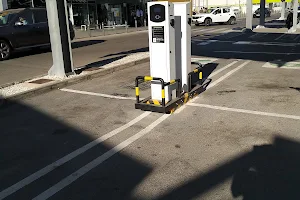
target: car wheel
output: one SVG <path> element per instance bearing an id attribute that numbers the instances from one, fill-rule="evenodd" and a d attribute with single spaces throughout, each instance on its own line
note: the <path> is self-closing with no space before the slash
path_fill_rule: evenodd
<path id="1" fill-rule="evenodd" d="M 231 17 L 228 22 L 229 25 L 233 25 L 236 24 L 236 18 L 235 17 Z"/>
<path id="2" fill-rule="evenodd" d="M 212 24 L 212 20 L 209 18 L 205 19 L 205 23 L 204 21 L 205 25 L 206 26 L 210 26 Z"/>
<path id="3" fill-rule="evenodd" d="M 12 51 L 11 47 L 8 42 L 4 40 L 0 40 L 0 61 L 5 60 L 9 58 L 11 54 L 11 49 Z"/>
<path id="4" fill-rule="evenodd" d="M 195 23 L 196 26 L 200 26 L 200 24 L 199 23 Z"/>

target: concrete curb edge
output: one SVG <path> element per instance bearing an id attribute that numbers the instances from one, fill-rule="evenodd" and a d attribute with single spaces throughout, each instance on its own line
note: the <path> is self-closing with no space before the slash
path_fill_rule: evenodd
<path id="1" fill-rule="evenodd" d="M 21 93 L 10 96 L 6 98 L 1 98 L 0 96 L 0 107 L 6 106 L 9 105 L 15 101 L 18 100 L 31 97 L 40 95 L 48 92 L 54 89 L 62 88 L 68 86 L 73 85 L 78 83 L 107 75 L 115 72 L 121 70 L 132 67 L 136 65 L 144 63 L 149 62 L 150 58 L 148 57 L 146 58 L 145 58 L 134 61 L 108 68 L 96 70 L 91 72 L 88 74 L 60 81 L 56 81 L 46 84 L 43 86 L 39 88 L 35 88 Z"/>

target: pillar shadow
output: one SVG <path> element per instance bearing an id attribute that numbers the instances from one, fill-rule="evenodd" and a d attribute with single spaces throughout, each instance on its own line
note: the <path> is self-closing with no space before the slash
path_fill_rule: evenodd
<path id="1" fill-rule="evenodd" d="M 2 197 L 2 191 L 32 174 L 83 146 L 95 140 L 89 131 L 79 129 L 69 125 L 65 120 L 69 118 L 74 118 L 86 113 L 91 109 L 89 104 L 85 104 L 74 106 L 70 109 L 62 108 L 64 118 L 57 116 L 55 118 L 46 112 L 20 102 L 10 102 L 10 106 L 0 108 L 0 115 L 1 126 L 0 137 L 0 197 Z M 152 170 L 150 166 L 135 158 L 118 152 L 110 161 L 92 170 L 93 175 L 87 179 L 81 178 L 79 186 L 75 183 L 71 186 L 73 190 L 64 189 L 60 194 L 62 194 L 62 199 L 95 199 L 97 195 L 104 199 L 130 199 L 131 194 L 134 189 Z M 96 146 L 74 158 L 64 164 L 56 164 L 52 171 L 48 174 L 32 182 L 25 187 L 10 195 L 8 199 L 31 199 L 51 186 L 93 160 L 113 148 L 105 143 L 98 143 Z M 119 121 L 115 125 L 121 126 Z M 74 187 L 77 192 L 74 193 Z"/>
<path id="2" fill-rule="evenodd" d="M 263 200 L 270 199 L 274 200 L 291 199 L 300 199 L 300 192 L 298 188 L 298 184 L 300 180 L 300 159 L 299 155 L 300 151 L 300 143 L 285 138 L 277 137 L 271 145 L 254 146 L 252 151 L 237 157 L 227 162 L 203 175 L 200 175 L 192 180 L 165 194 L 158 198 L 157 200 L 177 199 L 192 199 L 196 197 L 201 198 L 202 195 L 228 179 L 233 177 L 231 188 L 227 189 L 231 191 L 234 198 L 241 197 L 245 200 Z"/>

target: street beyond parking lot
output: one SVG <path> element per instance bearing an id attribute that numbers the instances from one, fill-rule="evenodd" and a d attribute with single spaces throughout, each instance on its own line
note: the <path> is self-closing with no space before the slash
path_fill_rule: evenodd
<path id="1" fill-rule="evenodd" d="M 132 53 L 139 52 L 144 52 L 148 51 L 148 34 L 145 30 L 144 32 L 139 32 L 127 34 L 115 35 L 82 39 L 73 41 L 72 48 L 73 46 L 73 53 L 74 67 L 93 66 L 101 67 L 103 65 L 112 62 Z M 47 74 L 52 64 L 51 52 L 47 49 L 40 49 L 18 52 L 9 60 L 0 62 L 0 86 L 10 83 L 17 82 L 42 75 Z M 229 32 L 234 28 L 245 26 L 245 19 L 240 19 L 236 25 L 216 25 L 209 27 L 202 26 L 196 27 L 198 26 L 193 27 L 192 35 L 194 36 L 199 35 L 196 40 L 203 40 L 208 39 L 215 35 Z M 258 19 L 253 20 L 254 25 L 258 25 Z M 278 15 L 274 15 L 271 19 L 278 18 Z"/>

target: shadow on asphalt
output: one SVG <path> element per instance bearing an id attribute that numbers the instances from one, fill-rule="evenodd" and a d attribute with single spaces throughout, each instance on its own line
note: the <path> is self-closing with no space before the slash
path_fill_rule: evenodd
<path id="1" fill-rule="evenodd" d="M 231 186 L 226 189 L 234 198 L 241 197 L 245 200 L 266 200 L 299 199 L 300 195 L 299 185 L 300 179 L 300 143 L 287 139 L 277 137 L 271 145 L 254 146 L 252 151 L 239 156 L 225 163 L 221 163 L 215 168 L 204 174 L 202 173 L 191 180 L 160 196 L 154 200 L 189 199 L 198 198 L 228 179 L 233 178 Z M 9 102 L 14 104 L 0 110 L 1 129 L 0 142 L 1 159 L 0 164 L 0 192 L 17 182 L 40 169 L 94 140 L 87 131 L 77 129 L 68 125 L 59 118 L 55 119 L 43 111 L 18 102 Z M 67 188 L 61 190 L 59 195 L 73 199 L 96 199 L 100 197 L 104 199 L 121 199 L 138 200 L 133 194 L 138 185 L 153 172 L 153 168 L 137 158 L 118 152 L 111 159 L 101 164 Z M 45 191 L 49 186 L 47 179 L 51 178 L 51 184 L 55 184 L 62 179 L 111 149 L 112 147 L 101 143 L 74 159 L 60 166 L 52 167 L 51 176 L 46 176 L 31 183 L 17 193 L 11 195 L 12 199 L 32 199 L 36 193 L 31 191 Z M 72 107 L 79 114 L 88 113 L 90 109 L 96 109 L 87 104 Z M 76 117 L 68 110 L 62 110 L 65 116 L 69 112 L 69 117 Z M 71 192 L 78 187 L 76 193 Z"/>
<path id="2" fill-rule="evenodd" d="M 300 43 L 300 39 L 299 35 L 295 34 L 269 33 L 241 32 L 230 32 L 209 38 L 209 40 L 215 40 L 220 42 L 211 43 L 205 46 L 192 45 L 192 55 L 227 59 L 240 59 L 257 61 L 268 62 L 274 64 L 278 67 L 282 67 L 288 62 L 299 60 L 300 56 L 297 51 L 299 48 L 296 44 Z M 233 44 L 237 42 L 251 42 L 251 44 Z M 254 53 L 256 52 L 264 52 L 262 53 Z"/>
<path id="3" fill-rule="evenodd" d="M 78 74 L 82 73 L 83 71 L 90 70 L 96 70 L 102 67 L 103 66 L 111 63 L 121 59 L 127 56 L 125 55 L 121 55 L 123 56 L 118 56 L 116 57 L 103 60 L 91 63 L 85 66 L 77 68 L 76 70 L 75 68 L 75 73 Z"/>
<path id="4" fill-rule="evenodd" d="M 13 102 L 9 101 L 5 107 L 0 109 L 1 132 L 0 137 L 0 197 L 2 197 L 1 192 L 14 184 L 66 155 L 91 142 L 95 139 L 89 136 L 94 135 L 85 130 L 81 130 L 70 126 L 64 120 L 79 117 L 88 113 L 95 109 L 100 109 L 101 105 L 97 108 L 85 103 L 78 105 L 73 105 L 68 109 L 62 109 L 63 117 L 56 116 L 56 119 L 45 112 L 19 102 Z M 75 193 L 71 192 L 65 195 L 63 199 L 72 195 L 78 199 L 99 199 L 99 197 L 106 199 L 129 199 L 132 192 L 137 185 L 142 182 L 144 178 L 148 176 L 153 169 L 141 162 L 122 153 L 117 153 L 110 161 L 98 166 L 91 172 L 93 175 L 87 182 L 79 187 Z M 46 190 L 49 186 L 58 182 L 63 178 L 69 175 L 93 160 L 99 156 L 112 149 L 112 147 L 101 143 L 96 145 L 91 149 L 63 165 L 55 166 L 51 168 L 50 176 L 46 176 L 33 182 L 25 188 L 16 193 L 11 195 L 11 199 L 31 199 L 40 192 Z M 115 122 L 115 125 L 120 126 L 120 122 Z M 74 116 L 75 112 L 79 116 Z"/>
<path id="5" fill-rule="evenodd" d="M 299 199 L 300 195 L 298 184 L 300 180 L 300 173 L 299 169 L 300 165 L 300 160 L 299 156 L 300 150 L 300 143 L 283 138 L 277 137 L 272 145 L 254 146 L 253 151 L 247 153 L 227 162 L 203 175 L 200 175 L 192 180 L 164 195 L 156 200 L 183 199 L 191 199 L 196 197 L 200 198 L 205 193 L 222 183 L 233 176 L 232 187 L 227 189 L 231 191 L 233 198 L 243 197 L 244 200 L 263 200 L 270 199 L 274 200 L 291 199 Z"/>
<path id="6" fill-rule="evenodd" d="M 127 55 L 136 53 L 147 52 L 149 51 L 149 47 L 144 47 L 146 48 L 141 48 L 127 51 L 119 52 L 120 53 L 109 54 L 102 57 L 102 58 L 114 56 L 123 55 Z"/>
<path id="7" fill-rule="evenodd" d="M 34 48 L 32 49 L 26 49 L 18 50 L 12 55 L 11 59 L 23 57 L 40 54 L 51 52 L 51 47 L 50 45 L 46 45 L 46 46 Z M 72 45 L 72 49 L 80 48 L 82 47 L 89 46 L 102 43 L 106 41 L 104 40 L 91 40 L 87 41 L 84 41 L 74 42 L 70 45 Z"/>
<path id="8" fill-rule="evenodd" d="M 299 88 L 297 87 L 290 87 L 290 89 L 293 89 L 298 91 L 299 93 L 300 91 L 300 86 Z"/>

